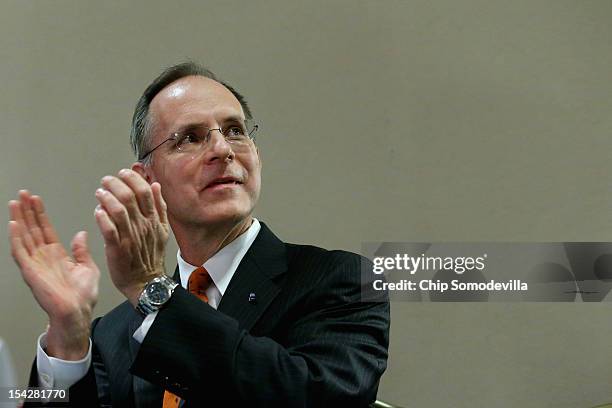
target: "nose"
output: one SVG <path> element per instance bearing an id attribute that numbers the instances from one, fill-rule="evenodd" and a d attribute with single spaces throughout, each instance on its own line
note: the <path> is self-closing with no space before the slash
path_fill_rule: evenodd
<path id="1" fill-rule="evenodd" d="M 228 143 L 220 129 L 210 129 L 209 139 L 204 148 L 204 159 L 206 163 L 212 163 L 218 161 L 223 162 L 227 160 L 231 160 L 235 157 L 230 143 Z"/>

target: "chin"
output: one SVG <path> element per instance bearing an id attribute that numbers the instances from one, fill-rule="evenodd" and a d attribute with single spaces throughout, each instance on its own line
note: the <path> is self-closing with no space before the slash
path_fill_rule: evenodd
<path id="1" fill-rule="evenodd" d="M 203 225 L 213 225 L 229 223 L 237 223 L 247 218 L 251 213 L 251 211 L 244 209 L 239 210 L 239 209 L 227 207 L 218 211 L 210 212 L 202 216 L 201 220 Z"/>

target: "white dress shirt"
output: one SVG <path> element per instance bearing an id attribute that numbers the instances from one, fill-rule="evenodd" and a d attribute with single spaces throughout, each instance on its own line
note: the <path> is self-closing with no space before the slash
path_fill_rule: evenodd
<path id="1" fill-rule="evenodd" d="M 213 282 L 206 292 L 209 305 L 216 309 L 220 302 L 239 264 L 259 233 L 261 227 L 258 219 L 253 219 L 251 226 L 242 234 L 215 254 L 202 265 L 208 272 Z M 46 332 L 40 335 L 37 342 L 37 368 L 39 380 L 39 386 L 44 388 L 67 389 L 86 375 L 91 363 L 91 339 L 89 343 L 89 349 L 86 356 L 82 360 L 74 361 L 68 361 L 48 356 L 44 350 L 46 346 Z M 186 289 L 190 274 L 198 267 L 188 263 L 183 259 L 179 250 L 177 254 L 177 259 L 181 286 Z M 143 322 L 133 335 L 134 339 L 141 343 L 155 320 L 157 311 L 146 316 Z"/>

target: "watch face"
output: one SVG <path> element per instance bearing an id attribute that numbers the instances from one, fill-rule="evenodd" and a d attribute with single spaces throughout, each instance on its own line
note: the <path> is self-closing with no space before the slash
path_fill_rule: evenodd
<path id="1" fill-rule="evenodd" d="M 150 302 L 154 305 L 160 305 L 167 301 L 168 297 L 168 291 L 166 287 L 160 282 L 155 281 L 150 283 L 146 289 L 148 298 Z"/>

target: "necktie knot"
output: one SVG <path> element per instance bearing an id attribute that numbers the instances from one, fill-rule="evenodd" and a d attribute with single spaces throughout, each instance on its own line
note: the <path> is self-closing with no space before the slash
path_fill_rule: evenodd
<path id="1" fill-rule="evenodd" d="M 212 280 L 208 272 L 204 267 L 200 266 L 193 271 L 190 276 L 188 282 L 188 291 L 196 296 L 205 302 L 208 302 L 208 298 L 206 294 L 206 290 L 211 286 Z"/>

